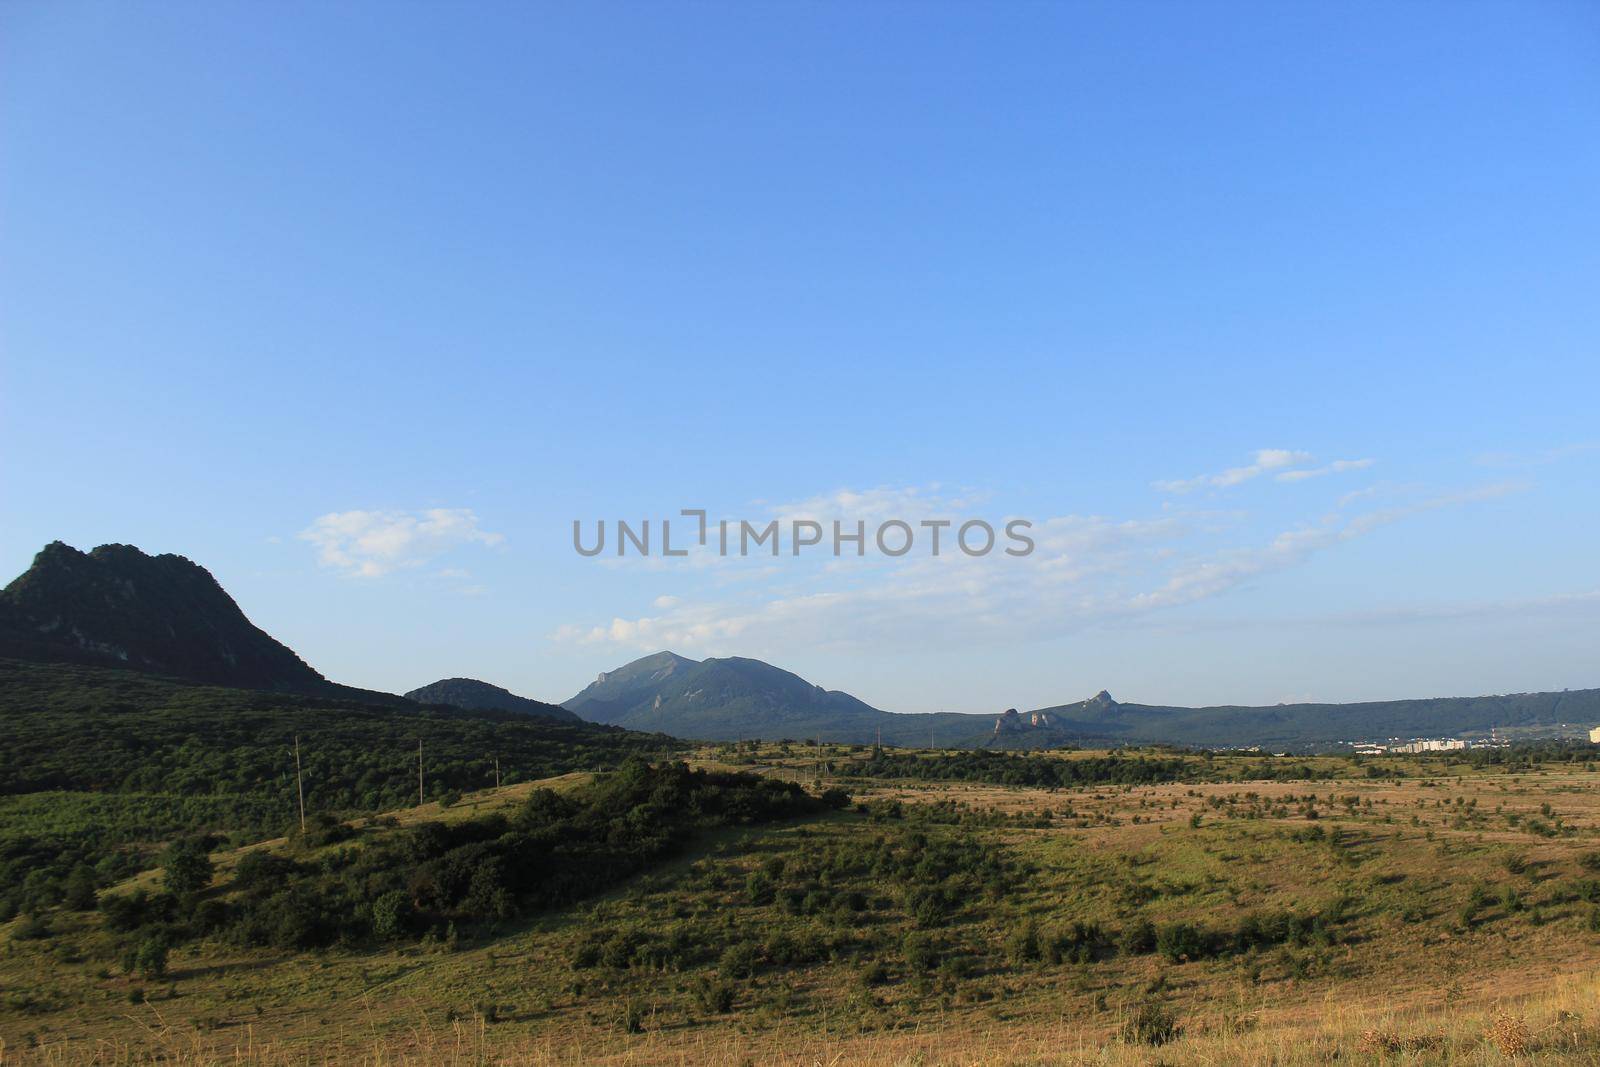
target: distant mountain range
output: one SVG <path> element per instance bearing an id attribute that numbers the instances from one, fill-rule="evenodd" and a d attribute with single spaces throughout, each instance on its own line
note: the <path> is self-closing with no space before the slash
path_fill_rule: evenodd
<path id="1" fill-rule="evenodd" d="M 475 679 L 451 678 L 438 681 L 403 694 L 406 698 L 420 704 L 449 706 L 462 709 L 507 711 L 557 721 L 574 723 L 584 721 L 574 713 L 559 706 L 515 695 L 505 689 Z"/>
<path id="2" fill-rule="evenodd" d="M 1023 712 L 1011 708 L 998 716 L 955 713 L 898 714 L 877 709 L 846 693 L 823 689 L 789 672 L 757 660 L 734 657 L 695 661 L 664 650 L 605 673 L 562 706 L 589 720 L 695 739 L 723 740 L 784 738 L 915 746 L 1033 749 L 1068 745 L 1171 744 L 1204 747 L 1324 748 L 1347 741 L 1488 734 L 1491 729 L 1570 728 L 1600 724 L 1600 689 L 1460 698 L 1437 698 L 1345 704 L 1300 704 L 1265 707 L 1227 706 L 1193 708 L 1119 703 L 1105 690 L 1086 700 Z"/>
<path id="3" fill-rule="evenodd" d="M 0 659 L 121 668 L 214 686 L 406 706 L 419 702 L 493 715 L 517 714 L 569 722 L 581 720 L 697 740 L 804 739 L 914 747 L 985 747 L 1013 749 L 1156 743 L 1211 747 L 1326 748 L 1344 741 L 1485 734 L 1492 728 L 1515 731 L 1565 729 L 1569 736 L 1600 722 L 1600 690 L 1332 704 L 1187 708 L 1118 703 L 1109 693 L 1024 713 L 1012 709 L 998 715 L 890 713 L 759 660 L 735 657 L 692 660 L 664 650 L 607 672 L 560 707 L 525 698 L 480 680 L 447 678 L 400 697 L 337 685 L 252 623 L 206 569 L 181 556 L 147 554 L 130 545 L 104 545 L 86 553 L 56 541 L 39 552 L 28 570 L 0 591 Z"/>

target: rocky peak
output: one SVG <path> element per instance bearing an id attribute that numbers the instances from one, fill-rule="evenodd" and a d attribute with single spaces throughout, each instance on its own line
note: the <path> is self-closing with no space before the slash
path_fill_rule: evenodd
<path id="1" fill-rule="evenodd" d="M 290 650 L 250 623 L 209 571 L 180 555 L 148 555 L 132 545 L 107 544 L 85 553 L 56 540 L 39 551 L 31 567 L 0 591 L 0 655 L 25 660 L 83 662 L 129 667 L 207 683 L 294 692 L 324 692 L 330 685 Z"/>

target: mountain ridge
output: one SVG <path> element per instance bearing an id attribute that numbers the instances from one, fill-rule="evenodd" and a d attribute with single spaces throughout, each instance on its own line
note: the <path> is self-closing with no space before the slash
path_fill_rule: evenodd
<path id="1" fill-rule="evenodd" d="M 562 706 L 592 721 L 658 731 L 700 740 L 789 739 L 821 738 L 826 741 L 925 747 L 982 747 L 1016 749 L 1132 744 L 1173 744 L 1197 747 L 1333 748 L 1354 741 L 1489 733 L 1493 729 L 1555 729 L 1564 725 L 1600 723 L 1600 689 L 1540 693 L 1264 706 L 1234 705 L 1183 707 L 1119 702 L 1104 689 L 1081 701 L 997 714 L 888 712 L 841 691 L 827 690 L 778 667 L 741 656 L 695 661 L 663 650 L 608 671 Z"/>
<path id="2" fill-rule="evenodd" d="M 404 698 L 425 705 L 443 705 L 462 709 L 506 711 L 558 722 L 579 723 L 586 721 L 572 712 L 559 706 L 516 695 L 505 689 L 480 680 L 460 677 L 441 679 L 403 694 Z"/>
<path id="3" fill-rule="evenodd" d="M 28 569 L 0 590 L 0 658 L 119 667 L 215 685 L 288 693 L 398 698 L 332 683 L 282 643 L 253 624 L 207 569 L 180 554 L 148 554 L 133 545 L 111 543 L 83 552 L 58 540 L 41 548 Z"/>

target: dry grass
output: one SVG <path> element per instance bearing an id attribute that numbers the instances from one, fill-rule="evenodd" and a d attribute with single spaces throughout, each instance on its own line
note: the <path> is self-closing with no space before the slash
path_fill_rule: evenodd
<path id="1" fill-rule="evenodd" d="M 1293 975 L 1268 958 L 1264 975 L 1247 979 L 1243 964 L 1184 964 L 1159 999 L 1179 1031 L 1156 1046 L 1119 1037 L 1163 968 L 1152 957 L 986 977 L 996 1001 L 922 1006 L 895 988 L 878 991 L 884 1008 L 845 1011 L 852 974 L 825 967 L 762 979 L 765 991 L 792 981 L 805 1010 L 753 1012 L 709 1019 L 645 1018 L 643 1034 L 622 1033 L 610 1000 L 587 1002 L 566 994 L 565 938 L 582 917 L 551 919 L 482 947 L 438 956 L 409 951 L 291 956 L 206 950 L 175 954 L 175 994 L 134 1005 L 124 979 L 96 977 L 96 963 L 62 963 L 38 943 L 0 944 L 0 993 L 59 993 L 65 1008 L 24 1012 L 0 999 L 0 1064 L 431 1064 L 932 1065 L 1204 1065 L 1600 1063 L 1600 947 L 1573 906 L 1548 908 L 1541 921 L 1506 914 L 1477 929 L 1459 929 L 1454 913 L 1473 882 L 1520 887 L 1531 897 L 1584 872 L 1578 857 L 1600 848 L 1600 793 L 1594 775 L 1566 769 L 1546 774 L 1474 775 L 1419 781 L 1248 782 L 1046 791 L 960 783 L 885 783 L 857 792 L 914 804 L 945 800 L 1016 816 L 1051 811 L 1048 828 L 1019 824 L 986 829 L 1038 869 L 1016 906 L 1032 917 L 1121 917 L 1110 887 L 1140 880 L 1194 886 L 1141 906 L 1157 920 L 1223 918 L 1255 907 L 1299 907 L 1346 888 L 1383 905 L 1355 921 L 1359 939 L 1330 953 L 1325 974 Z M 1286 843 L 1286 833 L 1313 824 L 1291 809 L 1308 792 L 1323 798 L 1317 826 L 1341 828 L 1351 845 L 1339 855 L 1321 845 Z M 513 1022 L 485 1023 L 464 1010 L 489 985 L 510 989 L 523 1011 Z M 527 785 L 472 795 L 451 808 L 401 816 L 459 818 L 516 803 Z M 613 921 L 652 919 L 650 891 L 598 903 Z M 1568 830 L 1558 837 L 1533 835 L 1509 818 L 1545 818 L 1548 803 Z M 1291 807 L 1288 817 L 1236 818 L 1246 795 Z M 747 845 L 773 845 L 770 837 L 719 844 L 716 862 L 737 865 Z M 1415 897 L 1427 918 L 1400 921 L 1395 904 Z M 66 932 L 89 945 L 97 934 L 87 917 Z"/>
<path id="2" fill-rule="evenodd" d="M 1562 982 L 1547 993 L 1506 1005 L 1404 1013 L 1351 1010 L 1334 1002 L 1308 1018 L 1281 1018 L 1258 1027 L 1229 1027 L 1222 1016 L 1194 1020 L 1195 1026 L 1154 1047 L 1078 1027 L 1065 1019 L 1049 1025 L 946 1028 L 937 1026 L 895 1033 L 824 1037 L 781 1025 L 759 1033 L 711 1032 L 568 1040 L 522 1036 L 507 1040 L 481 1021 L 410 1032 L 364 1046 L 333 1049 L 256 1042 L 249 1032 L 232 1045 L 174 1028 L 154 1027 L 141 1042 L 107 1041 L 0 1050 L 0 1063 L 23 1065 L 173 1065 L 210 1067 L 237 1062 L 282 1067 L 457 1065 L 517 1065 L 523 1067 L 660 1064 L 681 1067 L 743 1067 L 747 1065 L 901 1067 L 976 1065 L 1132 1067 L 1136 1065 L 1302 1067 L 1345 1063 L 1600 1064 L 1600 1028 L 1584 1024 L 1584 1017 L 1600 1018 L 1600 975 Z"/>

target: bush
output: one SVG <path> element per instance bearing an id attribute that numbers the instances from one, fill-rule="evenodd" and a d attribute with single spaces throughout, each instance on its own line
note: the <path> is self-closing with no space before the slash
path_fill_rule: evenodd
<path id="1" fill-rule="evenodd" d="M 234 889 L 250 895 L 267 895 L 280 889 L 299 868 L 292 860 L 263 849 L 247 852 L 238 862 L 234 870 L 232 884 Z"/>
<path id="2" fill-rule="evenodd" d="M 380 939 L 389 940 L 399 937 L 408 931 L 412 916 L 412 909 L 409 896 L 402 890 L 393 890 L 381 895 L 372 905 L 372 927 L 374 935 Z"/>
<path id="3" fill-rule="evenodd" d="M 725 978 L 747 979 L 753 975 L 757 961 L 756 951 L 752 945 L 741 942 L 730 946 L 724 951 L 719 960 L 718 969 Z"/>
<path id="4" fill-rule="evenodd" d="M 859 973 L 859 980 L 862 986 L 869 987 L 884 985 L 889 981 L 890 975 L 889 969 L 882 961 L 872 960 L 867 963 Z"/>
<path id="5" fill-rule="evenodd" d="M 97 880 L 93 869 L 86 864 L 80 862 L 72 870 L 63 886 L 62 905 L 67 908 L 76 911 L 84 911 L 95 910 L 97 903 Z"/>
<path id="6" fill-rule="evenodd" d="M 124 968 L 130 975 L 137 973 L 148 979 L 160 979 L 165 977 L 167 973 L 169 948 L 166 937 L 158 934 L 147 937 L 136 946 L 131 948 L 124 959 Z"/>
<path id="7" fill-rule="evenodd" d="M 1157 934 L 1156 949 L 1170 962 L 1177 963 L 1201 959 L 1210 954 L 1208 940 L 1204 932 L 1194 924 L 1181 922 L 1160 928 Z"/>
<path id="8" fill-rule="evenodd" d="M 37 915 L 24 915 L 14 928 L 11 936 L 13 940 L 21 941 L 32 940 L 41 940 L 49 938 L 52 932 L 46 921 Z"/>
<path id="9" fill-rule="evenodd" d="M 1007 957 L 1014 966 L 1039 960 L 1041 956 L 1040 938 L 1037 927 L 1030 919 L 1012 932 L 1006 940 L 1005 947 Z"/>
<path id="10" fill-rule="evenodd" d="M 707 976 L 700 976 L 692 989 L 695 1002 L 700 1009 L 709 1014 L 725 1014 L 731 1010 L 736 998 L 736 987 L 728 981 L 713 979 Z"/>
<path id="11" fill-rule="evenodd" d="M 1044 951 L 1047 961 L 1054 964 L 1066 962 L 1085 964 L 1092 962 L 1110 947 L 1111 940 L 1098 924 L 1075 921 L 1050 937 Z"/>
<path id="12" fill-rule="evenodd" d="M 1172 1013 L 1160 1004 L 1148 1002 L 1139 1006 L 1120 1026 L 1120 1036 L 1126 1043 L 1156 1046 L 1168 1043 L 1180 1035 L 1181 1031 Z"/>
<path id="13" fill-rule="evenodd" d="M 931 972 L 939 965 L 940 955 L 931 938 L 925 934 L 913 932 L 906 935 L 902 943 L 902 955 L 909 969 L 915 974 L 923 975 Z"/>
<path id="14" fill-rule="evenodd" d="M 1124 953 L 1130 955 L 1141 955 L 1155 951 L 1157 944 L 1157 932 L 1155 926 L 1148 920 L 1140 919 L 1124 928 L 1119 938 L 1118 947 Z"/>
<path id="15" fill-rule="evenodd" d="M 165 854 L 163 860 L 163 872 L 165 888 L 177 897 L 189 897 L 198 893 L 209 885 L 213 871 L 207 842 L 202 839 L 187 839 L 171 844 Z"/>
<path id="16" fill-rule="evenodd" d="M 130 932 L 150 923 L 166 919 L 171 912 L 172 898 L 164 894 L 152 897 L 141 888 L 130 894 L 107 895 L 100 900 L 99 905 L 109 927 L 117 932 Z"/>
<path id="17" fill-rule="evenodd" d="M 746 895 L 751 905 L 760 906 L 771 904 L 775 895 L 775 888 L 770 877 L 764 871 L 754 871 L 748 877 L 746 883 Z"/>

